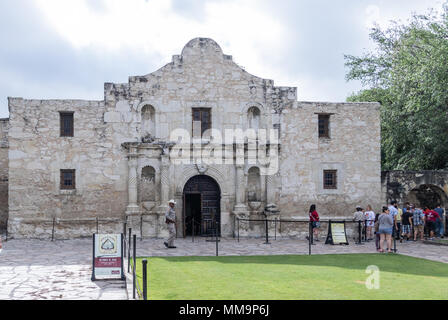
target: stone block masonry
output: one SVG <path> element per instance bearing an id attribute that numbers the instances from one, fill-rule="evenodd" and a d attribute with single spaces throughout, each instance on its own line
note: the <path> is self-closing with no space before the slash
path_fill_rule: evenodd
<path id="1" fill-rule="evenodd" d="M 122 232 L 122 224 L 114 221 L 128 221 L 128 226 L 148 237 L 164 237 L 167 233 L 164 217 L 169 199 L 177 201 L 177 233 L 179 237 L 188 236 L 191 218 L 198 209 L 202 212 L 197 216 L 203 226 L 210 218 L 219 220 L 221 235 L 229 237 L 235 234 L 235 218 L 264 217 L 264 208 L 269 206 L 273 218 L 307 218 L 309 205 L 315 203 L 322 218 L 343 217 L 351 218 L 356 205 L 371 205 L 378 211 L 381 203 L 379 103 L 327 103 L 298 101 L 297 88 L 275 86 L 273 81 L 252 75 L 236 64 L 231 56 L 224 54 L 220 46 L 213 39 L 197 38 L 187 43 L 180 55 L 175 55 L 170 63 L 150 74 L 130 77 L 127 83 L 104 83 L 104 101 L 70 100 L 44 100 L 9 98 L 10 119 L 0 123 L 0 134 L 7 139 L 9 148 L 0 148 L 0 178 L 8 174 L 8 230 L 11 237 L 49 238 L 53 219 L 57 220 L 58 236 L 65 238 L 85 236 L 95 230 L 90 220 L 98 218 L 110 222 L 107 228 L 110 232 Z M 278 144 L 257 137 L 246 137 L 241 150 L 235 141 L 224 141 L 221 146 L 226 159 L 235 159 L 239 149 L 244 154 L 243 163 L 173 163 L 171 153 L 178 140 L 174 134 L 179 128 L 192 135 L 199 133 L 200 146 L 210 146 L 218 132 L 223 138 L 225 130 L 274 130 L 279 133 Z M 255 140 L 255 146 L 276 152 L 279 170 L 265 176 L 267 164 L 248 161 L 248 151 Z M 60 115 L 73 113 L 72 136 L 61 136 L 61 128 L 67 120 Z M 261 236 L 257 227 L 247 229 L 246 236 Z M 0 209 L 0 221 L 5 221 L 5 209 Z M 192 193 L 200 194 L 198 200 L 193 200 Z M 0 180 L 0 197 L 4 194 Z M 78 219 L 79 223 L 62 223 Z M 194 180 L 198 175 L 209 178 Z M 330 171 L 331 175 L 325 178 L 325 171 Z"/>

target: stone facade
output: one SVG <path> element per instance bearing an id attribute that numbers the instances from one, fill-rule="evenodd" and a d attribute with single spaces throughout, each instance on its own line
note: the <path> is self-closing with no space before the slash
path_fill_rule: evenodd
<path id="1" fill-rule="evenodd" d="M 121 232 L 123 220 L 147 237 L 162 237 L 166 235 L 164 216 L 169 199 L 177 201 L 178 236 L 185 235 L 184 216 L 185 187 L 192 177 L 203 175 L 213 178 L 219 188 L 219 204 L 215 213 L 219 214 L 221 235 L 232 236 L 235 232 L 235 217 L 248 218 L 264 217 L 264 208 L 269 205 L 271 218 L 306 219 L 310 204 L 315 203 L 322 218 L 351 217 L 356 204 L 371 204 L 377 211 L 381 206 L 380 124 L 379 103 L 322 103 L 297 101 L 297 88 L 274 86 L 273 81 L 253 76 L 240 67 L 212 39 L 196 38 L 187 44 L 180 55 L 173 56 L 172 62 L 149 75 L 132 77 L 124 84 L 105 83 L 103 101 L 60 100 L 27 100 L 20 98 L 9 98 L 9 208 L 8 231 L 12 237 L 49 237 L 53 218 L 65 237 L 85 236 L 96 229 L 92 219 L 100 218 L 105 224 L 109 221 L 108 231 Z M 196 132 L 192 108 L 206 109 L 210 114 L 212 136 L 203 136 L 199 141 L 200 146 L 220 146 L 223 154 L 212 151 L 218 160 L 225 156 L 223 163 L 176 163 L 173 158 L 179 131 Z M 274 129 L 279 133 L 278 144 L 274 136 L 264 139 L 247 135 L 242 143 L 225 139 L 225 130 L 246 129 Z M 74 137 L 60 137 L 60 112 L 74 112 Z M 250 161 L 250 152 L 255 145 L 262 154 L 276 155 L 278 169 L 266 175 L 273 162 Z M 61 169 L 75 169 L 76 190 L 60 190 Z M 329 116 L 330 138 L 319 138 L 318 128 L 319 113 Z M 337 185 L 335 189 L 324 189 L 323 170 L 337 170 Z M 242 236 L 260 236 L 261 228 L 242 227 Z M 244 156 L 242 163 L 237 160 L 242 152 Z M 284 225 L 282 235 L 289 235 Z M 73 219 L 78 219 L 78 223 L 68 223 Z M 222 141 L 214 139 L 221 134 Z"/>
<path id="2" fill-rule="evenodd" d="M 9 119 L 0 119 L 0 231 L 7 229 L 8 211 L 8 139 Z"/>
<path id="3" fill-rule="evenodd" d="M 298 102 L 297 106 L 283 111 L 282 118 L 282 133 L 281 144 L 282 148 L 280 172 L 281 180 L 281 192 L 279 202 L 283 214 L 290 216 L 302 216 L 308 212 L 310 203 L 315 203 L 319 209 L 320 216 L 329 217 L 339 216 L 343 217 L 352 216 L 357 204 L 366 207 L 369 203 L 377 211 L 381 202 L 381 177 L 379 105 L 368 103 L 328 103 Z M 330 121 L 331 138 L 318 138 L 318 119 L 317 114 L 332 114 Z M 323 189 L 323 170 L 337 170 L 338 178 L 338 184 L 337 189 Z"/>
<path id="4" fill-rule="evenodd" d="M 448 208 L 448 171 L 386 171 L 382 172 L 382 187 L 383 203 L 390 203 L 393 199 L 401 205 L 405 204 L 407 202 L 423 206 L 434 207 L 439 205 L 443 208 Z"/>

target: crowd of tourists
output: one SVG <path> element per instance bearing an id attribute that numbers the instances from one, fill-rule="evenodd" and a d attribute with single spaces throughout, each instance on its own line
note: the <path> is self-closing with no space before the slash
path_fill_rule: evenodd
<path id="1" fill-rule="evenodd" d="M 376 249 L 380 252 L 392 252 L 392 242 L 394 238 L 401 242 L 406 241 L 431 240 L 444 237 L 444 223 L 443 225 L 444 210 L 439 205 L 435 208 L 416 206 L 407 202 L 403 207 L 399 207 L 397 201 L 392 201 L 389 206 L 383 206 L 381 213 L 374 213 L 371 207 L 367 205 L 367 211 L 358 206 L 354 215 L 354 221 L 361 221 L 364 229 L 363 232 L 366 237 L 365 241 L 371 241 L 375 235 Z M 384 248 L 384 242 L 386 242 L 386 248 Z"/>
<path id="2" fill-rule="evenodd" d="M 414 241 L 433 240 L 436 238 L 443 238 L 445 233 L 443 220 L 444 218 L 444 210 L 439 206 L 433 208 L 416 206 L 407 202 L 403 207 L 399 207 L 397 201 L 391 201 L 390 206 L 383 206 L 381 213 L 375 213 L 369 204 L 364 210 L 361 206 L 357 206 L 356 211 L 353 215 L 353 221 L 359 222 L 360 230 L 360 234 L 364 235 L 365 241 L 370 241 L 375 240 L 377 252 L 392 252 L 392 242 L 394 238 L 398 241 Z M 320 219 L 316 209 L 316 205 L 311 205 L 309 212 L 309 217 L 312 224 L 313 235 L 314 241 L 319 241 L 318 239 L 320 224 Z M 386 242 L 386 247 L 383 246 Z"/>

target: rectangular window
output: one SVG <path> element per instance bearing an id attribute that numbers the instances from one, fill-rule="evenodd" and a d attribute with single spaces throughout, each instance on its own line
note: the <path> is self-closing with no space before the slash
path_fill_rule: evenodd
<path id="1" fill-rule="evenodd" d="M 323 175 L 323 185 L 324 189 L 337 189 L 337 170 L 324 170 Z"/>
<path id="2" fill-rule="evenodd" d="M 324 114 L 320 114 L 318 117 L 318 124 L 319 138 L 330 138 L 329 129 L 330 115 Z"/>
<path id="3" fill-rule="evenodd" d="M 63 137 L 73 137 L 74 135 L 74 113 L 72 112 L 60 112 L 60 136 Z"/>
<path id="4" fill-rule="evenodd" d="M 211 109 L 209 108 L 193 108 L 192 112 L 193 112 L 192 116 L 193 126 L 193 137 L 202 137 L 202 136 L 206 130 L 211 129 Z"/>
<path id="5" fill-rule="evenodd" d="M 60 189 L 63 190 L 72 190 L 76 189 L 76 187 L 75 170 L 69 169 L 70 170 L 64 169 L 60 171 Z"/>

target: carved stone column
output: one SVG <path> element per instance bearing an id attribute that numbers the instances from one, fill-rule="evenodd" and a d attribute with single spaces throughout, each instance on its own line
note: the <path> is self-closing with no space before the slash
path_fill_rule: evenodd
<path id="1" fill-rule="evenodd" d="M 276 187 L 276 180 L 277 180 L 275 175 L 266 175 L 266 181 L 265 179 L 266 187 L 265 185 L 266 193 L 266 208 L 267 208 L 271 209 L 268 211 L 274 211 L 278 210 L 276 203 L 276 194 L 278 187 L 277 185 Z"/>
<path id="2" fill-rule="evenodd" d="M 242 165 L 236 165 L 236 176 L 235 199 L 235 210 L 233 211 L 247 211 L 247 207 L 244 203 L 245 183 L 244 170 L 244 166 Z"/>
<path id="3" fill-rule="evenodd" d="M 169 160 L 168 155 L 162 155 L 161 164 L 161 206 L 165 206 L 169 205 L 167 203 L 169 200 Z"/>
<path id="4" fill-rule="evenodd" d="M 268 205 L 275 204 L 275 194 L 273 183 L 274 185 L 274 176 L 270 175 L 266 175 L 266 182 L 265 180 L 266 185 L 265 190 L 266 188 L 266 204 Z"/>
<path id="5" fill-rule="evenodd" d="M 243 165 L 236 165 L 235 188 L 235 205 L 233 213 L 237 219 L 248 219 L 250 213 L 246 205 L 243 203 L 244 199 L 245 186 L 244 167 Z M 235 226 L 235 235 L 237 232 L 236 227 L 239 226 L 239 232 L 240 236 L 248 236 L 249 228 L 249 222 L 243 220 L 238 222 Z"/>
<path id="6" fill-rule="evenodd" d="M 168 154 L 165 153 L 161 155 L 160 178 L 160 204 L 157 210 L 158 220 L 157 237 L 162 237 L 166 236 L 167 232 L 166 228 L 161 226 L 165 226 L 165 214 L 168 209 L 169 193 L 169 170 L 170 162 Z M 178 210 L 176 207 L 176 211 Z"/>
<path id="7" fill-rule="evenodd" d="M 138 156 L 136 148 L 130 148 L 128 156 L 128 205 L 126 211 L 126 215 L 134 215 L 139 213 L 139 207 L 137 201 L 138 190 L 137 189 L 137 160 Z"/>

